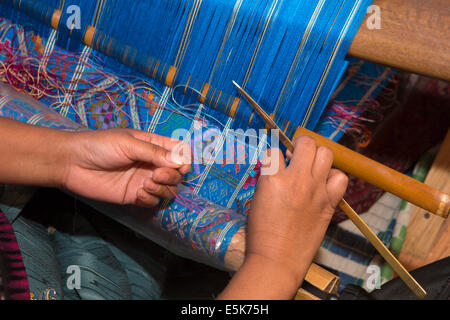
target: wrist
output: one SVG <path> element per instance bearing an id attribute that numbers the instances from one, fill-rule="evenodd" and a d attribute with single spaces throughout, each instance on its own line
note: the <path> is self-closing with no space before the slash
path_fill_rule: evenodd
<path id="1" fill-rule="evenodd" d="M 297 285 L 297 289 L 301 285 L 315 255 L 310 253 L 309 247 L 304 249 L 306 250 L 298 251 L 293 255 L 290 251 L 277 250 L 273 252 L 269 251 L 264 253 L 248 251 L 245 258 L 244 264 L 247 263 L 263 266 L 267 268 L 277 269 L 283 272 L 286 277 L 290 277 L 291 281 Z"/>
<path id="2" fill-rule="evenodd" d="M 62 131 L 29 125 L 12 120 L 0 117 L 0 134 L 2 138 L 0 145 L 0 159 L 2 163 L 0 167 L 0 182 L 7 184 L 13 184 L 39 186 L 54 187 L 61 187 L 64 183 L 64 177 L 70 156 L 71 151 L 66 142 L 71 133 Z"/>
<path id="3" fill-rule="evenodd" d="M 264 274 L 264 278 L 268 281 L 274 280 L 283 285 L 284 289 L 287 292 L 295 293 L 301 285 L 308 269 L 309 265 L 304 264 L 299 266 L 298 264 L 293 265 L 289 262 L 277 260 L 257 254 L 247 254 L 243 266 L 260 270 Z"/>
<path id="4" fill-rule="evenodd" d="M 63 131 L 56 131 L 55 129 L 52 139 L 50 139 L 48 154 L 52 154 L 51 158 L 52 160 L 48 167 L 49 186 L 66 189 L 69 173 L 71 168 L 73 153 L 76 152 L 76 145 L 74 141 L 76 133 Z"/>
<path id="5" fill-rule="evenodd" d="M 219 299 L 226 300 L 273 300 L 292 299 L 298 290 L 299 284 L 296 276 L 291 273 L 289 269 L 285 269 L 285 267 L 271 260 L 264 257 L 253 255 L 247 255 L 243 265 L 233 277 L 228 285 L 219 297 Z"/>

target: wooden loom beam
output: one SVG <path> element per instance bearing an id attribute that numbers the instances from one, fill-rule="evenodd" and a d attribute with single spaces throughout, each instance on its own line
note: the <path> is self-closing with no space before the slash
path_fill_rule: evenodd
<path id="1" fill-rule="evenodd" d="M 350 56 L 408 71 L 414 73 L 450 81 L 450 6 L 448 0 L 374 0 L 373 4 L 380 8 L 381 29 L 370 30 L 366 22 L 372 15 L 367 16 L 354 39 L 348 53 Z"/>

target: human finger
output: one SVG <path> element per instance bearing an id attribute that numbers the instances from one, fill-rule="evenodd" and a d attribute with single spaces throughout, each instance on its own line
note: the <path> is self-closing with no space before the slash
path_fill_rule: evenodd
<path id="1" fill-rule="evenodd" d="M 333 207 L 336 207 L 344 196 L 348 185 L 348 177 L 341 171 L 336 169 L 332 169 L 329 174 L 326 186 L 328 197 L 330 202 Z"/>
<path id="2" fill-rule="evenodd" d="M 317 148 L 315 140 L 307 136 L 300 136 L 294 140 L 294 149 L 292 158 L 289 165 L 288 169 L 301 172 L 306 172 L 312 175 L 312 167 L 316 154 Z"/>
<path id="3" fill-rule="evenodd" d="M 136 204 L 137 205 L 143 207 L 150 208 L 155 207 L 159 204 L 160 200 L 159 198 L 147 192 L 142 188 L 141 188 L 137 190 L 136 199 L 137 197 Z"/>
<path id="4" fill-rule="evenodd" d="M 183 141 L 176 139 L 175 139 L 157 134 L 144 131 L 130 129 L 129 132 L 132 136 L 143 141 L 157 145 L 161 147 L 170 151 L 180 143 Z"/>
<path id="5" fill-rule="evenodd" d="M 161 198 L 168 199 L 172 199 L 178 190 L 179 189 L 175 186 L 169 186 L 160 184 L 155 182 L 151 179 L 146 179 L 143 184 L 143 187 L 145 191 L 154 196 Z"/>
<path id="6" fill-rule="evenodd" d="M 183 176 L 179 170 L 177 170 L 169 168 L 158 168 L 156 169 L 155 169 L 152 176 L 152 180 L 156 183 L 163 185 L 176 185 L 182 182 L 183 178 Z"/>
<path id="7" fill-rule="evenodd" d="M 328 147 L 320 146 L 317 150 L 316 154 L 312 168 L 312 173 L 313 177 L 321 181 L 326 182 L 331 170 L 332 165 L 334 156 L 332 151 Z"/>
<path id="8" fill-rule="evenodd" d="M 133 139 L 130 141 L 126 141 L 124 144 L 127 154 L 131 160 L 139 162 L 150 163 L 155 165 L 159 167 L 180 168 L 183 164 L 183 159 L 180 159 L 175 156 L 168 150 L 160 146 L 137 139 Z"/>

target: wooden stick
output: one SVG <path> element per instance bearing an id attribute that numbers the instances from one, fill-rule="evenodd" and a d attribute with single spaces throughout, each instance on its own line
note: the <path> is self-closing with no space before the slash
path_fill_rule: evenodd
<path id="1" fill-rule="evenodd" d="M 448 0 L 376 0 L 372 3 L 380 8 L 380 14 L 381 29 L 370 30 L 367 23 L 367 19 L 372 19 L 373 15 L 369 13 L 352 42 L 348 55 L 358 58 L 419 74 L 450 81 L 450 38 L 448 33 L 450 26 L 450 9 Z"/>
<path id="2" fill-rule="evenodd" d="M 306 135 L 314 138 L 319 146 L 327 146 L 334 152 L 334 166 L 341 170 L 370 183 L 409 202 L 443 218 L 447 218 L 450 210 L 450 196 L 432 187 L 418 181 L 371 159 L 349 149 L 320 135 L 299 126 L 293 138 L 302 135 Z"/>
<path id="3" fill-rule="evenodd" d="M 337 295 L 340 283 L 340 278 L 327 270 L 314 263 L 312 263 L 304 280 L 317 287 L 322 291 L 333 295 Z"/>
<path id="4" fill-rule="evenodd" d="M 349 218 L 370 242 L 380 254 L 406 284 L 419 298 L 423 298 L 426 296 L 426 292 L 392 254 L 383 243 L 362 219 L 349 205 L 343 198 L 338 205 L 346 214 Z M 280 135 L 280 139 L 289 151 L 294 152 L 294 145 L 290 139 L 285 135 L 271 118 L 237 83 L 233 82 L 241 94 L 246 98 L 257 113 L 263 118 L 270 129 L 277 129 Z"/>
<path id="5" fill-rule="evenodd" d="M 341 200 L 339 206 L 342 210 L 357 227 L 361 232 L 370 242 L 376 249 L 379 253 L 398 275 L 404 282 L 414 293 L 418 297 L 422 299 L 426 296 L 426 292 L 414 278 L 410 274 L 406 269 L 396 258 L 370 228 L 362 219 L 349 205 L 345 200 Z"/>

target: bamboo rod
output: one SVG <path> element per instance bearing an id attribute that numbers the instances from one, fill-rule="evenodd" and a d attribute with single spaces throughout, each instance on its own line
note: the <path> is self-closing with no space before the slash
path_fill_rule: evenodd
<path id="1" fill-rule="evenodd" d="M 322 136 L 306 129 L 299 127 L 296 132 L 294 137 L 305 135 L 309 136 L 316 140 L 318 146 L 327 146 L 334 152 L 334 166 L 339 169 L 344 171 L 367 182 L 397 196 L 430 212 L 444 218 L 448 218 L 450 207 L 450 196 L 434 188 L 401 173 L 349 149 Z"/>
<path id="2" fill-rule="evenodd" d="M 423 298 L 426 296 L 426 292 L 409 273 L 401 264 L 357 213 L 352 209 L 346 201 L 343 198 L 338 205 L 361 232 L 370 242 L 380 254 L 418 298 Z M 286 136 L 269 116 L 237 83 L 233 82 L 240 92 L 248 101 L 257 113 L 263 118 L 270 129 L 277 129 L 280 135 L 280 139 L 289 151 L 294 152 L 294 145 L 290 139 Z"/>
<path id="3" fill-rule="evenodd" d="M 367 28 L 374 16 L 369 13 L 361 26 L 350 47 L 348 55 L 358 58 L 423 75 L 450 81 L 450 39 L 449 35 L 450 23 L 450 8 L 448 0 L 374 0 L 373 4 L 380 8 L 380 14 L 381 29 L 371 29 Z M 366 23 L 369 18 L 369 24 Z"/>
<path id="4" fill-rule="evenodd" d="M 370 228 L 360 217 L 349 205 L 345 200 L 342 200 L 338 206 L 345 212 L 348 217 L 377 250 L 384 259 L 392 268 L 397 274 L 416 296 L 422 299 L 426 296 L 426 292 L 420 285 L 410 274 L 406 269 L 388 249 L 383 243 Z"/>

